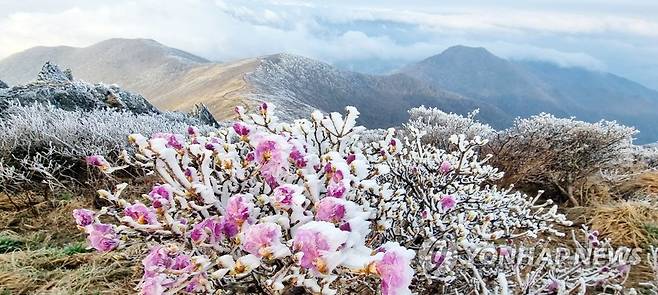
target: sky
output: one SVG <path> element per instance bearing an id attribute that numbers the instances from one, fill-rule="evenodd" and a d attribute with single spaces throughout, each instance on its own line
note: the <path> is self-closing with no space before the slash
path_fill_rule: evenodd
<path id="1" fill-rule="evenodd" d="M 83 47 L 110 38 L 152 38 L 168 46 L 178 48 L 219 62 L 282 52 L 298 54 L 328 62 L 344 68 L 373 73 L 386 73 L 398 67 L 439 53 L 452 45 L 482 46 L 499 56 L 511 59 L 549 61 L 565 67 L 579 67 L 615 73 L 658 90 L 658 0 L 533 0 L 517 1 L 465 0 L 453 1 L 407 0 L 403 1 L 383 0 L 372 1 L 326 0 L 181 0 L 177 1 L 151 0 L 57 0 L 0 0 L 0 58 L 31 47 L 64 45 Z"/>

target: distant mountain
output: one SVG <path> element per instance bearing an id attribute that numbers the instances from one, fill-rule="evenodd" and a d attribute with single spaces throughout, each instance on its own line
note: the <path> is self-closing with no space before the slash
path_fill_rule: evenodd
<path id="1" fill-rule="evenodd" d="M 526 116 L 540 112 L 549 112 L 559 116 L 574 116 L 582 120 L 595 121 L 602 119 L 616 120 L 624 124 L 637 127 L 641 132 L 638 138 L 641 143 L 658 140 L 658 92 L 647 88 L 639 84 L 609 73 L 597 72 L 579 68 L 567 68 L 544 62 L 512 61 L 497 57 L 485 49 L 462 46 L 454 46 L 441 53 L 400 69 L 401 73 L 425 82 L 437 88 L 441 88 L 494 106 L 505 111 L 509 117 Z"/>
<path id="2" fill-rule="evenodd" d="M 297 118 L 308 115 L 310 110 L 342 111 L 346 105 L 354 105 L 361 108 L 361 123 L 373 127 L 384 127 L 401 124 L 408 116 L 406 112 L 408 108 L 422 104 L 439 107 L 447 111 L 460 112 L 480 107 L 483 119 L 498 120 L 504 116 L 503 112 L 487 104 L 478 102 L 463 96 L 433 88 L 427 84 L 403 75 L 379 76 L 369 75 L 340 70 L 328 64 L 299 56 L 287 54 L 280 54 L 236 61 L 229 63 L 215 63 L 182 51 L 167 47 L 152 40 L 142 39 L 112 39 L 84 48 L 62 47 L 36 47 L 13 55 L 0 61 L 0 78 L 7 80 L 10 84 L 23 83 L 31 80 L 42 62 L 51 61 L 71 69 L 79 77 L 85 80 L 119 84 L 123 88 L 140 93 L 158 108 L 187 111 L 202 102 L 219 118 L 229 118 L 235 105 L 252 105 L 259 101 L 270 101 L 276 104 L 285 118 Z"/>
<path id="3" fill-rule="evenodd" d="M 36 47 L 0 60 L 0 78 L 12 85 L 30 81 L 44 62 L 51 61 L 73 70 L 77 77 L 94 82 L 116 83 L 128 90 L 140 93 L 158 108 L 187 111 L 202 102 L 220 119 L 232 117 L 234 105 L 253 105 L 261 101 L 273 101 L 284 118 L 296 118 L 307 115 L 310 110 L 339 111 L 349 104 L 358 107 L 362 113 L 360 123 L 372 127 L 384 127 L 402 124 L 408 117 L 407 109 L 423 104 L 452 112 L 464 114 L 476 108 L 480 109 L 480 119 L 498 128 L 507 127 L 515 116 L 526 116 L 547 111 L 560 116 L 572 116 L 589 121 L 607 119 L 638 127 L 641 131 L 639 142 L 658 141 L 658 92 L 617 76 L 578 68 L 565 68 L 546 63 L 507 60 L 497 57 L 485 49 L 462 46 L 454 46 L 437 55 L 404 67 L 391 75 L 372 75 L 343 70 L 323 62 L 289 54 L 278 54 L 223 63 L 212 62 L 192 54 L 168 47 L 149 39 L 112 39 L 84 48 L 62 47 Z"/>

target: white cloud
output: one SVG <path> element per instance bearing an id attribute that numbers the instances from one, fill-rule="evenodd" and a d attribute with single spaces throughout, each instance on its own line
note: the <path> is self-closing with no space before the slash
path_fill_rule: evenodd
<path id="1" fill-rule="evenodd" d="M 647 2 L 633 6 L 610 0 L 595 3 L 591 0 L 575 8 L 571 2 L 561 0 L 559 7 L 553 1 L 535 0 L 529 4 L 503 0 L 504 5 L 494 6 L 482 0 L 467 0 L 439 6 L 433 1 L 420 0 L 410 1 L 384 0 L 367 4 L 352 1 L 250 0 L 188 0 L 180 1 L 132 0 L 100 1 L 67 0 L 56 6 L 47 1 L 31 0 L 26 4 L 0 1 L 0 57 L 38 45 L 61 45 L 84 46 L 112 37 L 135 37 L 152 38 L 165 44 L 213 59 L 227 60 L 286 51 L 327 61 L 344 63 L 351 60 L 386 59 L 411 62 L 435 54 L 452 45 L 459 44 L 483 46 L 504 57 L 548 60 L 563 66 L 582 66 L 593 69 L 622 70 L 622 74 L 645 81 L 658 80 L 658 74 L 652 77 L 638 69 L 648 66 L 658 67 L 658 21 L 650 15 L 658 13 L 658 6 Z M 629 45 L 621 48 L 617 56 L 613 56 L 604 46 L 612 43 Z M 609 67 L 625 56 L 631 65 Z"/>

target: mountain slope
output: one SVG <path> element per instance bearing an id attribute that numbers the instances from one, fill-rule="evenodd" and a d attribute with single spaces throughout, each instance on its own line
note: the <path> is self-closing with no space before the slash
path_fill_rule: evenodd
<path id="1" fill-rule="evenodd" d="M 565 68 L 547 63 L 508 60 L 497 57 L 485 49 L 462 46 L 454 46 L 439 54 L 403 68 L 400 72 L 440 88 L 470 97 L 482 103 L 489 103 L 506 112 L 510 117 L 531 115 L 541 112 L 548 112 L 560 116 L 574 116 L 581 120 L 596 121 L 601 119 L 616 120 L 624 124 L 635 126 L 642 132 L 638 135 L 639 142 L 658 141 L 658 128 L 655 123 L 658 112 L 658 93 L 631 81 L 611 74 L 591 71 L 579 68 Z"/>
<path id="2" fill-rule="evenodd" d="M 77 77 L 92 82 L 117 83 L 124 89 L 142 94 L 155 106 L 162 109 L 188 111 L 199 103 L 203 103 L 220 119 L 230 118 L 236 105 L 254 105 L 261 101 L 271 101 L 277 106 L 282 117 L 289 119 L 307 116 L 310 110 L 341 111 L 347 104 L 359 107 L 361 114 L 360 123 L 370 127 L 387 127 L 401 124 L 408 118 L 407 109 L 421 105 L 440 108 L 445 111 L 464 114 L 476 108 L 480 109 L 479 119 L 498 128 L 507 127 L 515 116 L 527 116 L 541 112 L 549 112 L 559 116 L 573 116 L 585 120 L 611 119 L 640 128 L 639 142 L 658 141 L 658 127 L 655 123 L 658 112 L 658 93 L 631 81 L 609 74 L 574 68 L 565 68 L 543 63 L 511 61 L 497 57 L 485 49 L 462 46 L 451 47 L 442 53 L 405 67 L 395 74 L 377 76 L 342 70 L 325 63 L 295 55 L 279 54 L 222 63 L 213 62 L 147 39 L 111 39 L 85 48 L 63 47 L 36 47 L 0 60 L 0 79 L 13 85 L 31 80 L 47 60 L 73 70 Z"/>
<path id="3" fill-rule="evenodd" d="M 361 109 L 361 123 L 371 127 L 386 127 L 403 123 L 408 116 L 406 109 L 423 104 L 441 108 L 447 111 L 463 113 L 479 107 L 483 118 L 495 121 L 505 116 L 503 112 L 488 104 L 474 101 L 469 98 L 432 87 L 427 84 L 403 75 L 375 76 L 339 70 L 331 65 L 303 57 L 286 54 L 280 54 L 236 61 L 229 63 L 215 63 L 182 51 L 167 47 L 152 40 L 138 39 L 112 39 L 84 48 L 62 47 L 38 47 L 21 52 L 0 61 L 0 78 L 7 80 L 10 85 L 29 81 L 42 62 L 50 61 L 71 69 L 81 79 L 96 82 L 116 83 L 126 89 L 140 93 L 158 108 L 164 109 L 188 111 L 197 103 L 203 103 L 219 118 L 227 118 L 233 115 L 232 111 L 236 105 L 250 105 L 262 101 L 272 101 L 285 118 L 299 118 L 316 109 L 327 111 L 342 111 L 346 105 L 355 105 Z"/>
<path id="4" fill-rule="evenodd" d="M 342 111 L 346 105 L 353 105 L 360 109 L 362 123 L 372 127 L 388 127 L 401 124 L 409 118 L 405 110 L 422 104 L 437 107 L 449 112 L 462 112 L 480 107 L 482 116 L 493 121 L 499 120 L 505 114 L 488 104 L 480 104 L 466 97 L 431 87 L 417 80 L 403 75 L 375 76 L 339 70 L 328 64 L 299 56 L 287 54 L 278 54 L 261 58 L 258 66 L 255 71 L 247 75 L 247 80 L 254 90 L 250 95 L 253 99 L 271 101 L 280 106 L 286 106 L 284 111 L 291 117 L 300 117 L 315 109 L 330 111 Z"/>

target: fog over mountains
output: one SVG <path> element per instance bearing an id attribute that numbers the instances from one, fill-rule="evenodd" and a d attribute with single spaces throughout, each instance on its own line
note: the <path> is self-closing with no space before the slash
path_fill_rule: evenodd
<path id="1" fill-rule="evenodd" d="M 399 125 L 407 119 L 406 109 L 421 105 L 438 107 L 446 111 L 464 114 L 476 108 L 480 109 L 479 119 L 499 128 L 508 126 L 515 117 L 547 112 L 560 116 L 572 116 L 589 121 L 608 119 L 635 126 L 641 131 L 638 137 L 638 143 L 658 141 L 658 92 L 613 74 L 593 71 L 580 68 L 566 68 L 547 63 L 524 61 L 511 61 L 497 57 L 485 49 L 462 46 L 454 46 L 437 55 L 403 67 L 392 75 L 371 75 L 342 70 L 326 63 L 290 54 L 279 54 L 223 63 L 215 62 L 145 39 L 110 39 L 85 48 L 63 47 L 35 47 L 0 60 L 0 78 L 10 86 L 25 83 L 33 79 L 47 60 L 72 70 L 78 78 L 91 82 L 116 83 L 125 89 L 140 93 L 158 108 L 187 111 L 198 103 L 204 103 L 219 119 L 231 117 L 234 105 L 252 105 L 264 100 L 273 102 L 286 118 L 294 118 L 306 115 L 309 110 L 338 111 L 349 105 L 357 106 L 361 113 L 361 123 L 370 127 L 385 127 Z"/>

